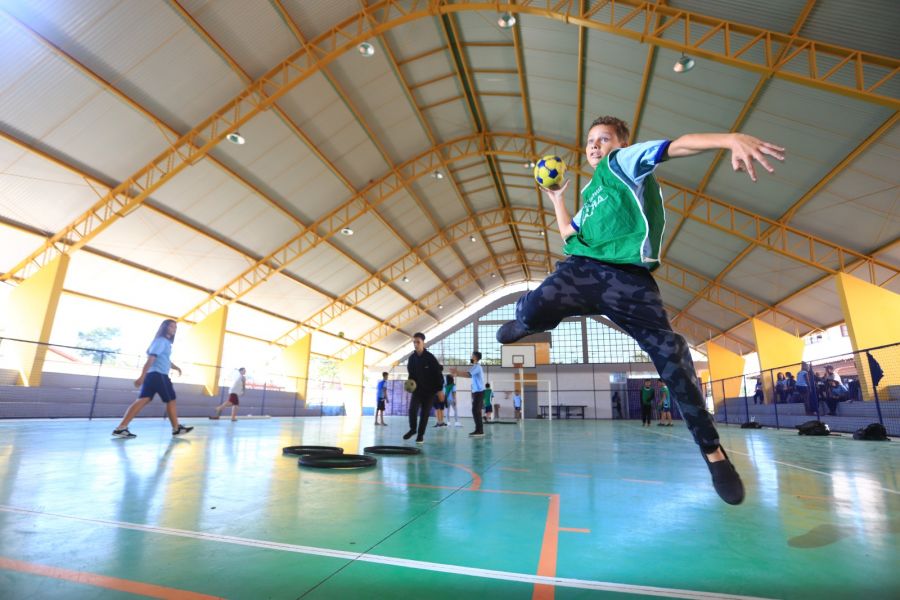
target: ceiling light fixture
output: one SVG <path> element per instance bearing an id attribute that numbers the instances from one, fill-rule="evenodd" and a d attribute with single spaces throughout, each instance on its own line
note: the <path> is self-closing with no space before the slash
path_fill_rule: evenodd
<path id="1" fill-rule="evenodd" d="M 443 305 L 441 304 L 439 304 L 438 307 L 438 309 L 443 309 Z"/>
<path id="2" fill-rule="evenodd" d="M 402 280 L 404 283 L 408 283 L 410 281 L 408 277 L 409 276 L 403 276 Z"/>
<path id="3" fill-rule="evenodd" d="M 682 53 L 681 57 L 678 59 L 673 67 L 673 71 L 677 73 L 681 73 L 689 71 L 695 66 L 695 61 L 691 58 Z"/>
<path id="4" fill-rule="evenodd" d="M 516 24 L 516 20 L 515 16 L 508 12 L 503 12 L 498 19 L 498 25 L 504 29 L 508 29 L 512 27 Z"/>
<path id="5" fill-rule="evenodd" d="M 352 229 L 348 227 L 343 227 L 340 231 L 341 234 L 345 236 L 352 236 L 354 233 L 353 229 Z"/>
<path id="6" fill-rule="evenodd" d="M 432 177 L 435 179 L 440 180 L 444 178 L 444 174 L 440 171 L 436 170 L 432 173 Z"/>
<path id="7" fill-rule="evenodd" d="M 542 229 L 539 233 L 541 237 L 544 237 L 545 235 L 545 233 Z"/>
<path id="8" fill-rule="evenodd" d="M 235 131 L 236 132 L 229 133 L 226 137 L 227 140 L 232 143 L 237 145 L 241 145 L 245 144 L 246 140 L 239 132 Z"/>
<path id="9" fill-rule="evenodd" d="M 496 278 L 497 276 L 497 274 L 495 273 L 491 273 L 491 277 L 493 278 Z"/>
<path id="10" fill-rule="evenodd" d="M 473 243 L 477 241 L 475 236 L 473 235 L 471 236 L 470 237 L 470 241 L 473 242 Z"/>
<path id="11" fill-rule="evenodd" d="M 375 52 L 375 48 L 371 43 L 367 42 L 363 42 L 358 45 L 358 51 L 361 56 L 365 57 L 369 57 L 373 56 Z"/>

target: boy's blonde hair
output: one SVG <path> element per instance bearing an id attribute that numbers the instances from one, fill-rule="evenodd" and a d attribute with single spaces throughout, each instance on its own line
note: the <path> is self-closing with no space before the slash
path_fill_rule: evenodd
<path id="1" fill-rule="evenodd" d="M 630 138 L 630 133 L 628 125 L 626 122 L 616 117 L 610 116 L 603 116 L 594 120 L 590 126 L 589 130 L 598 125 L 605 125 L 613 127 L 620 142 L 627 144 Z"/>

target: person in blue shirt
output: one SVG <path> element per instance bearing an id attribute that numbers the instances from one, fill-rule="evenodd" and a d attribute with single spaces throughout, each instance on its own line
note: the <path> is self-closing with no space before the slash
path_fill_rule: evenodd
<path id="1" fill-rule="evenodd" d="M 388 380 L 389 372 L 382 372 L 382 380 L 378 382 L 376 393 L 376 398 L 375 425 L 387 426 L 384 420 L 384 413 L 386 405 L 388 401 L 387 392 Z"/>
<path id="2" fill-rule="evenodd" d="M 166 407 L 166 412 L 172 426 L 172 435 L 177 436 L 189 432 L 194 428 L 181 425 L 178 419 L 176 403 L 176 395 L 168 373 L 173 369 L 181 375 L 181 369 L 171 361 L 170 356 L 177 329 L 177 321 L 167 318 L 161 324 L 147 351 L 148 357 L 140 375 L 134 383 L 135 387 L 140 387 L 139 397 L 128 408 L 121 422 L 111 435 L 122 438 L 133 438 L 137 436 L 129 431 L 128 425 L 153 398 L 157 393 Z"/>
<path id="3" fill-rule="evenodd" d="M 478 351 L 474 351 L 471 355 L 470 361 L 471 365 L 467 374 L 463 374 L 457 369 L 452 369 L 451 372 L 458 377 L 470 377 L 472 381 L 471 383 L 472 405 L 472 413 L 475 426 L 474 431 L 469 434 L 469 437 L 484 437 L 483 423 L 484 397 L 485 387 L 483 370 L 479 363 L 482 358 L 482 353 Z"/>
<path id="4" fill-rule="evenodd" d="M 635 339 L 652 360 L 661 378 L 665 381 L 709 469 L 716 492 L 728 504 L 740 504 L 745 496 L 742 481 L 719 443 L 718 433 L 706 408 L 686 339 L 673 332 L 651 271 L 659 266 L 665 222 L 665 209 L 660 188 L 652 172 L 664 161 L 715 149 L 730 150 L 733 170 L 746 172 L 756 181 L 756 162 L 772 173 L 769 158 L 783 160 L 785 149 L 748 135 L 737 133 L 686 134 L 672 141 L 660 140 L 628 145 L 630 136 L 626 122 L 610 116 L 595 119 L 589 130 L 585 147 L 586 160 L 595 172 L 581 193 L 582 206 L 573 219 L 568 212 L 564 199 L 568 180 L 557 190 L 544 190 L 553 204 L 567 259 L 558 263 L 556 270 L 537 287 L 517 300 L 516 319 L 498 328 L 497 341 L 509 345 L 530 334 L 553 329 L 566 317 L 603 314 Z"/>

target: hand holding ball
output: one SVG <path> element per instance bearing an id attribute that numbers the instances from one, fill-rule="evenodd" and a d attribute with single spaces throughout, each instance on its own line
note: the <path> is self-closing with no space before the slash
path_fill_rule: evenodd
<path id="1" fill-rule="evenodd" d="M 404 382 L 404 388 L 407 392 L 411 393 L 414 392 L 417 386 L 416 381 L 411 379 L 409 379 Z"/>
<path id="2" fill-rule="evenodd" d="M 566 165 L 559 156 L 548 155 L 539 160 L 534 169 L 534 174 L 535 180 L 540 187 L 550 190 L 555 190 L 559 189 L 563 182 L 566 169 Z"/>

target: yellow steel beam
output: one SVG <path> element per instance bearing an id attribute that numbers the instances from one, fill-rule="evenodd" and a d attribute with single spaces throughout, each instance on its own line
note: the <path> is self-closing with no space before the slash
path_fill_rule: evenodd
<path id="1" fill-rule="evenodd" d="M 371 345 L 396 331 L 405 325 L 423 316 L 424 312 L 419 306 L 408 305 L 395 313 L 336 353 L 333 358 L 344 358 L 357 350 L 360 345 Z M 474 265 L 471 272 L 462 272 L 449 279 L 422 296 L 420 303 L 427 307 L 436 307 L 456 291 L 464 289 L 473 283 L 473 277 L 480 277 L 490 273 L 494 267 L 489 259 L 484 259 Z M 541 252 L 524 252 L 512 251 L 497 256 L 497 260 L 501 267 L 510 266 L 520 266 L 523 260 L 534 265 L 546 265 L 546 259 Z"/>
<path id="2" fill-rule="evenodd" d="M 214 37 L 180 4 L 179 0 L 169 0 L 170 4 L 192 28 L 198 34 L 222 57 L 245 84 L 249 84 L 252 80 L 249 75 Z M 273 103 L 271 107 L 287 126 L 345 186 L 354 195 L 358 191 L 332 161 L 326 157 L 307 135 L 277 103 Z M 236 298 L 228 298 L 220 296 L 212 296 L 195 306 L 183 318 L 198 318 L 220 306 L 233 302 Z M 294 34 L 302 46 L 307 43 L 293 21 L 279 0 L 275 0 L 275 9 Z M 373 210 L 371 214 L 384 225 L 408 251 L 410 246 L 395 228 L 384 219 L 378 212 Z M 374 274 L 369 268 L 343 250 L 329 242 L 328 246 L 369 275 Z M 393 286 L 393 290 L 410 301 L 414 301 L 407 292 L 398 286 Z M 293 215 L 288 212 L 289 216 L 301 230 L 305 226 Z M 326 67 L 322 72 L 331 81 L 330 73 Z M 254 190 L 263 197 L 269 198 L 259 190 Z M 331 294 L 325 294 L 331 300 L 335 300 Z"/>
<path id="3" fill-rule="evenodd" d="M 474 78 L 471 73 L 463 46 L 482 47 L 493 47 L 514 46 L 514 43 L 498 42 L 463 43 L 459 33 L 454 15 L 446 14 L 441 17 L 442 26 L 441 30 L 451 51 L 451 60 L 466 98 L 466 105 L 469 111 L 477 133 L 485 133 L 488 129 L 476 88 Z M 493 156 L 485 155 L 485 160 L 502 207 L 509 207 L 510 203 L 502 182 L 500 168 L 494 161 Z M 521 252 L 523 248 L 521 241 L 515 228 L 511 224 L 510 229 L 517 251 Z M 526 278 L 530 277 L 527 264 L 522 266 Z"/>
<path id="4" fill-rule="evenodd" d="M 525 69 L 525 63 L 523 53 L 523 45 L 521 39 L 521 25 L 518 21 L 512 28 L 514 48 L 517 68 L 515 72 L 518 76 L 521 93 L 523 113 L 526 133 L 533 138 L 534 131 L 531 111 L 529 105 L 529 97 Z M 548 273 L 552 271 L 552 266 L 549 261 L 551 253 L 549 243 L 548 227 L 544 216 L 544 195 L 538 187 L 532 185 L 528 187 L 536 194 L 536 204 L 542 217 L 543 244 L 548 260 L 546 267 Z M 531 148 L 533 160 L 538 160 L 533 142 Z M 498 166 L 503 161 L 494 161 Z M 520 240 L 521 242 L 521 231 L 519 231 Z M 506 188 L 513 187 L 507 184 Z"/>
<path id="5" fill-rule="evenodd" d="M 800 208 L 813 197 L 839 173 L 847 167 L 861 154 L 885 134 L 893 128 L 900 118 L 900 112 L 894 114 L 881 125 L 804 194 L 781 216 L 775 224 L 771 224 L 759 237 L 764 238 L 777 234 L 777 225 L 788 223 Z M 757 246 L 751 243 L 746 247 L 724 267 L 716 278 L 715 283 L 723 280 L 732 269 Z M 698 296 L 683 308 L 681 312 L 687 311 L 700 298 Z M 870 282 L 875 283 L 874 273 L 870 267 Z M 886 282 L 882 282 L 878 285 L 882 285 Z"/>
<path id="6" fill-rule="evenodd" d="M 417 252 L 410 252 L 390 263 L 381 271 L 380 277 L 371 276 L 313 315 L 305 319 L 303 323 L 292 329 L 278 338 L 277 342 L 289 345 L 307 333 L 317 330 L 358 305 L 385 287 L 388 281 L 395 281 L 425 260 L 434 256 L 456 243 L 466 240 L 472 235 L 480 235 L 485 236 L 488 231 L 506 228 L 511 224 L 537 228 L 541 227 L 547 213 L 528 207 L 513 207 L 510 212 L 503 208 L 493 209 L 474 214 L 446 227 L 442 235 L 436 235 L 420 244 Z M 500 265 L 494 260 L 494 269 L 502 276 Z M 514 220 L 510 223 L 508 219 L 511 211 Z"/>
<path id="7" fill-rule="evenodd" d="M 900 100 L 878 91 L 900 73 L 900 60 L 799 38 L 693 13 L 633 0 L 609 0 L 584 10 L 578 0 L 563 0 L 557 3 L 522 0 L 520 4 L 503 5 L 442 0 L 382 0 L 326 31 L 251 84 L 237 96 L 177 140 L 165 151 L 122 183 L 4 275 L 4 280 L 24 272 L 26 278 L 60 253 L 77 251 L 113 222 L 142 203 L 155 189 L 204 156 L 228 134 L 236 130 L 312 74 L 371 36 L 422 18 L 461 11 L 506 9 L 512 12 L 539 15 L 703 56 L 742 68 L 764 73 L 776 69 L 776 77 L 880 103 L 895 109 L 900 108 Z M 773 63 L 773 54 L 789 43 L 795 49 L 778 64 Z M 846 67 L 853 67 L 853 84 L 844 84 L 835 78 Z M 654 30 L 651 24 L 659 13 L 666 15 L 667 23 Z M 680 31 L 682 40 L 664 38 L 666 31 Z M 835 66 L 821 73 L 817 65 L 836 61 Z M 697 39 L 693 34 L 710 33 Z"/>
<path id="8" fill-rule="evenodd" d="M 774 73 L 774 70 L 762 75 L 738 115 L 730 129 L 730 132 L 737 132 L 743 125 L 751 110 L 755 105 L 758 98 L 766 87 Z M 700 193 L 705 191 L 720 161 L 726 154 L 726 150 L 720 149 L 715 154 L 707 170 L 697 188 Z M 794 24 L 790 32 L 792 39 L 797 37 L 817 0 L 807 0 L 806 4 Z M 669 249 L 686 221 L 682 218 L 677 224 L 665 243 L 660 254 L 660 259 L 665 259 Z M 775 59 L 775 64 L 779 63 L 790 48 L 790 45 L 785 45 L 779 52 Z"/>
<path id="9" fill-rule="evenodd" d="M 380 36 L 388 58 L 401 85 L 429 140 L 436 147 L 439 143 L 432 127 L 421 109 L 416 102 L 412 92 L 413 88 L 407 80 L 401 68 L 401 64 L 398 60 L 386 36 Z M 446 177 L 450 183 L 458 200 L 470 218 L 475 214 L 473 208 L 460 187 L 461 182 L 456 177 L 449 164 L 442 160 L 441 169 L 446 172 Z M 492 258 L 496 255 L 492 247 L 488 246 L 487 251 Z M 459 256 L 461 263 L 470 268 L 470 263 Z M 456 76 L 451 72 L 450 77 Z M 504 278 L 502 283 L 506 283 Z"/>

